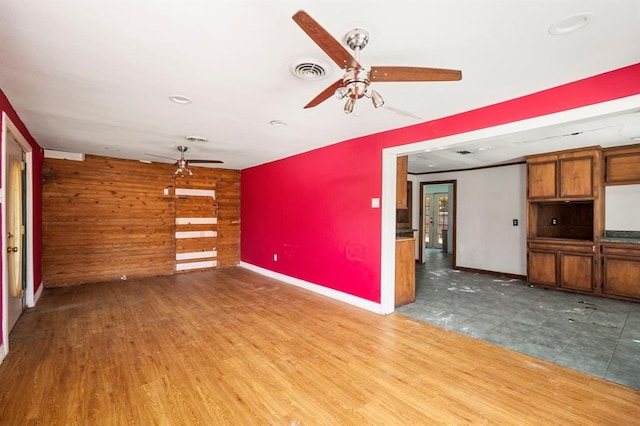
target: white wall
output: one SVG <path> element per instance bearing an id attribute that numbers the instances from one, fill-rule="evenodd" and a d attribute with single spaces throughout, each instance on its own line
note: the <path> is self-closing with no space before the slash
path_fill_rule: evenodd
<path id="1" fill-rule="evenodd" d="M 414 229 L 419 227 L 419 182 L 450 180 L 457 180 L 457 209 L 456 260 L 457 266 L 526 276 L 526 166 L 522 164 L 490 168 L 478 170 L 420 175 L 412 175 L 414 202 L 413 223 Z M 518 219 L 519 226 L 512 226 L 513 219 Z"/>
<path id="2" fill-rule="evenodd" d="M 621 185 L 619 186 L 609 186 L 605 187 L 605 230 L 640 231 L 640 185 Z"/>

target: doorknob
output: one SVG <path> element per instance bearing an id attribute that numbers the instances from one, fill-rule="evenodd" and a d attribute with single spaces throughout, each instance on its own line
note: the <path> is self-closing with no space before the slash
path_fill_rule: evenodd
<path id="1" fill-rule="evenodd" d="M 18 252 L 18 247 L 8 247 L 7 250 L 8 253 L 14 252 Z"/>

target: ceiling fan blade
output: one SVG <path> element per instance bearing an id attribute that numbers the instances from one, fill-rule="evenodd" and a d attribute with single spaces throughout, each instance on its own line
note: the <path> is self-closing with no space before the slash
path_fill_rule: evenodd
<path id="1" fill-rule="evenodd" d="M 462 72 L 459 70 L 433 68 L 390 66 L 383 66 L 379 67 L 371 67 L 370 76 L 370 81 L 385 82 L 414 81 L 457 81 L 462 79 Z"/>
<path id="2" fill-rule="evenodd" d="M 223 161 L 219 160 L 202 160 L 194 159 L 192 160 L 187 160 L 188 163 L 223 163 Z"/>
<path id="3" fill-rule="evenodd" d="M 174 158 L 158 155 L 148 153 L 144 153 L 144 155 L 156 157 L 161 158 L 168 159 L 174 161 L 176 161 L 176 159 Z"/>
<path id="4" fill-rule="evenodd" d="M 356 60 L 343 46 L 318 23 L 305 12 L 301 10 L 291 17 L 311 39 L 342 69 L 351 68 L 362 68 Z"/>
<path id="5" fill-rule="evenodd" d="M 341 79 L 335 82 L 324 90 L 313 99 L 306 105 L 304 107 L 305 109 L 317 106 L 318 105 L 329 98 L 334 95 L 337 89 L 343 86 L 343 80 Z"/>

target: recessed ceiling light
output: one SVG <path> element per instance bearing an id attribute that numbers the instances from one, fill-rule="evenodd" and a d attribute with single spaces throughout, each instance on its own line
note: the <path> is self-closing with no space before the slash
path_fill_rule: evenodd
<path id="1" fill-rule="evenodd" d="M 208 142 L 208 138 L 199 136 L 185 136 L 185 140 L 186 140 L 189 142 L 194 142 L 201 143 Z"/>
<path id="2" fill-rule="evenodd" d="M 187 104 L 191 104 L 192 102 L 192 100 L 188 97 L 180 95 L 174 95 L 169 97 L 169 99 L 173 102 L 180 104 L 186 105 Z"/>
<path id="3" fill-rule="evenodd" d="M 273 126 L 286 126 L 287 124 L 287 123 L 281 120 L 271 120 L 270 123 Z"/>
<path id="4" fill-rule="evenodd" d="M 575 14 L 565 18 L 558 22 L 550 26 L 548 30 L 549 34 L 554 35 L 563 35 L 571 33 L 578 30 L 582 28 L 592 21 L 593 17 L 593 14 L 589 12 L 584 12 Z"/>

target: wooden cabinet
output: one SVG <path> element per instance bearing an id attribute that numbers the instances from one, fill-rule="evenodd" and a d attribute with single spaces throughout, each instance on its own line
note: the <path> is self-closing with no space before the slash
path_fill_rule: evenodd
<path id="1" fill-rule="evenodd" d="M 395 307 L 400 306 L 415 301 L 415 238 L 398 238 L 396 241 L 395 288 Z"/>
<path id="2" fill-rule="evenodd" d="M 396 210 L 396 229 L 408 229 L 412 228 L 412 182 L 407 180 L 406 184 L 407 204 L 407 208 L 399 209 L 398 207 Z"/>
<path id="3" fill-rule="evenodd" d="M 554 156 L 549 159 L 536 159 L 536 161 L 532 161 L 527 164 L 528 174 L 528 197 L 531 199 L 551 199 L 556 198 L 557 192 L 557 162 Z"/>
<path id="4" fill-rule="evenodd" d="M 604 150 L 605 166 L 605 185 L 634 184 L 640 184 L 640 144 L 610 148 Z"/>
<path id="5" fill-rule="evenodd" d="M 527 242 L 528 252 L 527 273 L 528 281 L 533 284 L 572 291 L 593 293 L 597 291 L 599 282 L 596 244 L 604 229 L 604 198 L 602 194 L 602 152 L 600 147 L 592 147 L 584 149 L 571 150 L 527 157 Z"/>
<path id="6" fill-rule="evenodd" d="M 530 283 L 547 287 L 553 287 L 566 290 L 593 293 L 597 287 L 597 268 L 595 244 L 590 242 L 546 241 L 529 241 L 528 246 L 528 253 L 527 276 Z"/>
<path id="7" fill-rule="evenodd" d="M 408 161 L 408 156 L 401 156 L 397 158 L 396 193 L 396 209 L 404 209 L 408 208 L 407 185 Z"/>
<path id="8" fill-rule="evenodd" d="M 600 245 L 602 261 L 602 294 L 613 297 L 640 301 L 640 245 L 636 244 L 612 243 L 604 242 Z"/>
<path id="9" fill-rule="evenodd" d="M 527 172 L 528 196 L 529 200 L 553 199 L 590 199 L 598 196 L 602 182 L 601 150 L 600 147 L 577 150 L 573 150 L 556 153 L 527 157 Z"/>

